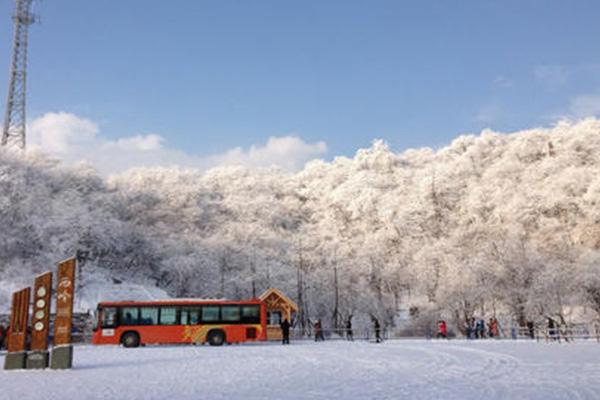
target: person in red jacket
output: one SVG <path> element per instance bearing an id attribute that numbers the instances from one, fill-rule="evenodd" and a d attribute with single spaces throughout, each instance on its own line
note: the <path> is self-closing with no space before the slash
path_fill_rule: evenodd
<path id="1" fill-rule="evenodd" d="M 437 337 L 440 338 L 447 338 L 447 326 L 445 321 L 444 320 L 440 320 L 439 322 L 438 320 L 438 330 Z"/>

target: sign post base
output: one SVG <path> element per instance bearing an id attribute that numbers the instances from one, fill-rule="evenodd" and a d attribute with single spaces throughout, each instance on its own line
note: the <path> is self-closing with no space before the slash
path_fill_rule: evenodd
<path id="1" fill-rule="evenodd" d="M 4 369 L 7 370 L 25 369 L 26 365 L 26 361 L 27 355 L 25 352 L 10 352 L 6 354 L 5 359 Z"/>
<path id="2" fill-rule="evenodd" d="M 64 346 L 54 347 L 52 349 L 50 368 L 53 369 L 68 369 L 72 368 L 73 353 L 73 349 L 72 345 L 62 345 Z"/>
<path id="3" fill-rule="evenodd" d="M 31 351 L 27 354 L 26 369 L 46 369 L 49 365 L 49 355 L 48 351 Z"/>

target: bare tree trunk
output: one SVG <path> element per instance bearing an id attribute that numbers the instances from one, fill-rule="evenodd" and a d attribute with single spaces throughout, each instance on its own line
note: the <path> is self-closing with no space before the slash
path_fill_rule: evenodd
<path id="1" fill-rule="evenodd" d="M 253 257 L 251 265 L 252 281 L 251 280 L 252 294 L 252 298 L 256 298 L 256 250 L 257 249 L 253 248 Z"/>
<path id="2" fill-rule="evenodd" d="M 334 268 L 334 292 L 335 296 L 334 300 L 333 321 L 333 325 L 336 330 L 339 328 L 339 291 L 338 278 L 337 265 L 335 265 Z"/>
<path id="3" fill-rule="evenodd" d="M 220 276 L 220 298 L 225 298 L 225 276 L 227 264 L 226 256 L 222 254 L 219 265 L 220 269 L 219 268 Z"/>
<path id="4" fill-rule="evenodd" d="M 303 242 L 299 241 L 298 253 L 297 276 L 297 298 L 299 310 L 298 313 L 298 320 L 300 324 L 303 335 L 306 331 L 306 319 L 304 297 L 304 284 L 303 280 L 304 278 L 303 274 L 304 264 L 302 248 L 302 243 Z"/>

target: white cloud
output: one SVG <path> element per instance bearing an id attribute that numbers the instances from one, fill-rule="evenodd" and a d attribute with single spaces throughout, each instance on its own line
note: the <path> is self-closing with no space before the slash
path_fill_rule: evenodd
<path id="1" fill-rule="evenodd" d="M 118 148 L 125 150 L 132 150 L 147 151 L 158 150 L 162 148 L 165 141 L 166 140 L 159 135 L 155 134 L 150 134 L 146 135 L 138 135 L 130 137 L 125 138 L 121 138 L 113 142 L 108 143 L 109 147 L 114 145 Z"/>
<path id="2" fill-rule="evenodd" d="M 33 151 L 42 151 L 58 158 L 69 164 L 85 161 L 91 164 L 103 173 L 117 173 L 133 167 L 148 166 L 169 166 L 174 165 L 204 169 L 226 165 L 241 165 L 249 167 L 265 167 L 276 166 L 288 170 L 298 170 L 307 162 L 328 152 L 326 142 L 308 143 L 296 136 L 270 137 L 264 145 L 253 145 L 246 149 L 237 147 L 220 154 L 202 156 L 190 154 L 178 149 L 168 148 L 165 138 L 155 133 L 120 138 L 116 140 L 110 140 L 101 136 L 97 123 L 69 113 L 61 112 L 46 114 L 30 123 L 28 134 L 28 150 Z"/>
<path id="3" fill-rule="evenodd" d="M 239 147 L 230 150 L 220 155 L 213 156 L 209 158 L 210 163 L 216 165 L 243 165 L 257 167 L 268 167 L 273 165 L 282 167 L 289 170 L 296 170 L 302 168 L 305 163 L 316 156 L 321 155 L 326 153 L 327 149 L 325 142 L 321 141 L 312 144 L 304 142 L 303 140 L 295 136 L 287 136 L 283 137 L 270 137 L 264 146 L 260 146 L 252 145 L 247 151 Z"/>
<path id="4" fill-rule="evenodd" d="M 99 130 L 97 125 L 92 121 L 78 117 L 73 114 L 61 112 L 59 113 L 48 113 L 32 122 L 28 130 L 28 146 L 38 149 L 42 149 L 46 152 L 56 154 L 63 154 L 68 152 L 74 147 L 85 145 L 94 140 Z"/>

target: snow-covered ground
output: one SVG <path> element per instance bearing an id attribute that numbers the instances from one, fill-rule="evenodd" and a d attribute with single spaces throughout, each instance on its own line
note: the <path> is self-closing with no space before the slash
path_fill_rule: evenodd
<path id="1" fill-rule="evenodd" d="M 0 398 L 9 399 L 318 399 L 600 399 L 600 344 L 591 341 L 572 344 L 500 341 L 483 341 L 479 342 L 449 341 L 401 340 L 378 344 L 363 342 L 296 342 L 289 346 L 274 344 L 235 345 L 218 348 L 206 346 L 178 346 L 129 349 L 109 347 L 80 346 L 76 348 L 73 371 L 0 371 Z"/>

